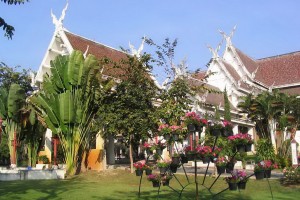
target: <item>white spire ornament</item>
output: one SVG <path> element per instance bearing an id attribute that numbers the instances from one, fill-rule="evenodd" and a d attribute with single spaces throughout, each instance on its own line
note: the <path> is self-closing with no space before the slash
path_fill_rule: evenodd
<path id="1" fill-rule="evenodd" d="M 142 40 L 142 42 L 139 48 L 138 49 L 137 51 L 134 46 L 129 42 L 129 46 L 131 53 L 131 55 L 136 56 L 138 58 L 142 57 L 141 56 L 141 52 L 142 53 L 144 47 L 144 43 L 146 39 L 145 35 Z"/>
<path id="2" fill-rule="evenodd" d="M 55 29 L 58 30 L 62 28 L 63 26 L 63 21 L 65 17 L 68 6 L 68 0 L 67 1 L 66 5 L 62 11 L 62 13 L 59 19 L 57 19 L 57 18 L 53 13 L 51 8 L 51 13 L 52 21 L 55 26 Z"/>

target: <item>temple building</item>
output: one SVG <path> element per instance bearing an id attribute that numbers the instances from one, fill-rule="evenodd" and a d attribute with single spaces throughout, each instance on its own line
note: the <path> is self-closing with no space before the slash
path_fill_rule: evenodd
<path id="1" fill-rule="evenodd" d="M 204 84 L 208 87 L 221 92 L 226 88 L 229 98 L 232 116 L 232 122 L 234 125 L 234 133 L 237 134 L 242 130 L 248 132 L 254 139 L 256 138 L 255 129 L 255 124 L 248 120 L 244 115 L 239 113 L 237 106 L 241 97 L 250 93 L 257 94 L 263 91 L 270 91 L 274 89 L 278 89 L 289 94 L 300 94 L 300 52 L 296 52 L 260 59 L 254 59 L 244 53 L 232 44 L 231 40 L 234 30 L 229 36 L 222 32 L 223 39 L 226 43 L 223 55 L 219 57 L 220 44 L 217 49 L 209 48 L 212 53 L 212 57 L 207 65 L 208 67 L 207 71 L 197 72 L 188 78 L 195 84 Z M 79 50 L 85 53 L 83 55 L 92 54 L 98 58 L 107 57 L 115 61 L 119 60 L 126 57 L 125 53 L 116 49 L 80 36 L 69 31 L 63 27 L 63 21 L 67 7 L 62 11 L 62 16 L 58 19 L 52 14 L 53 22 L 55 26 L 55 30 L 35 78 L 35 85 L 39 87 L 43 80 L 43 75 L 47 73 L 50 74 L 50 61 L 54 59 L 58 55 L 69 55 L 74 50 Z M 107 159 L 108 163 L 114 163 L 114 138 L 108 138 L 106 152 L 104 148 L 104 140 L 100 136 L 96 138 L 96 143 L 90 153 L 88 160 L 88 168 L 97 170 L 106 169 L 106 162 L 105 153 L 111 157 Z M 223 94 L 204 92 L 192 98 L 196 101 L 201 103 L 194 103 L 193 110 L 202 113 L 207 112 L 213 114 L 213 106 L 218 106 L 222 113 L 224 110 Z M 46 133 L 45 151 L 41 152 L 51 158 L 52 145 L 51 142 L 52 133 L 48 129 Z M 118 82 L 118 75 L 120 72 L 114 69 L 108 67 L 103 70 L 103 76 L 114 77 Z M 209 74 L 213 74 L 204 79 L 203 78 Z"/>

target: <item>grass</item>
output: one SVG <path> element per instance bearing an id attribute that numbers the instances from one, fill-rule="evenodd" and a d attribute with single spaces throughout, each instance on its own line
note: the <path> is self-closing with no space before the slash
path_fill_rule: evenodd
<path id="1" fill-rule="evenodd" d="M 11 181 L 7 182 L 0 182 L 0 199 L 7 200 L 13 199 L 16 200 L 20 199 L 25 200 L 63 199 L 82 200 L 96 199 L 107 200 L 127 200 L 138 199 L 138 194 L 139 178 L 123 170 L 110 170 L 103 172 L 96 172 L 90 171 L 68 179 L 62 180 Z M 258 181 L 251 180 L 247 183 L 246 190 L 242 191 L 229 191 L 227 190 L 219 195 L 215 196 L 215 199 L 248 200 L 267 200 L 272 198 L 268 182 L 267 180 Z M 281 186 L 278 180 L 269 180 L 273 195 L 273 199 L 288 200 L 296 199 L 300 192 L 300 186 L 288 187 Z M 211 193 L 206 188 L 201 185 L 199 187 L 199 199 L 212 199 L 212 195 L 217 193 L 227 188 L 227 184 L 220 178 L 212 188 Z M 153 188 L 150 182 L 143 178 L 142 183 L 140 199 L 150 200 L 151 199 L 156 199 L 157 193 L 157 188 Z M 182 199 L 195 199 L 195 184 L 188 185 L 185 176 L 176 176 L 184 186 L 187 185 L 182 194 Z M 178 199 L 177 193 L 167 187 L 162 186 L 159 199 Z M 177 191 L 180 191 L 181 185 L 173 178 L 169 184 Z M 215 178 L 207 177 L 204 185 L 209 187 Z M 202 183 L 203 177 L 199 177 L 198 182 Z M 189 176 L 190 181 L 193 182 L 194 176 Z"/>

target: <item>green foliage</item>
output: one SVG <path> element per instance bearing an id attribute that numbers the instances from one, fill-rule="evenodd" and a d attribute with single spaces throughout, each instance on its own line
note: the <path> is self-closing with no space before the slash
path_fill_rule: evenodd
<path id="1" fill-rule="evenodd" d="M 4 19 L 0 17 L 0 27 L 2 27 L 2 28 L 5 32 L 4 36 L 8 38 L 8 39 L 12 39 L 12 37 L 14 33 L 15 30 L 14 27 L 6 23 Z M 27 2 L 30 0 L 2 0 L 0 1 L 9 4 L 7 5 L 11 5 L 24 4 L 22 3 Z"/>
<path id="2" fill-rule="evenodd" d="M 283 178 L 281 181 L 282 184 L 285 185 L 290 185 L 299 184 L 300 182 L 300 169 L 299 167 L 297 168 L 292 167 L 288 167 L 284 169 L 283 172 L 284 177 Z"/>
<path id="3" fill-rule="evenodd" d="M 34 107 L 37 113 L 44 121 L 48 128 L 52 130 L 53 133 L 58 135 L 63 149 L 67 167 L 67 173 L 70 175 L 74 175 L 77 161 L 78 150 L 86 145 L 88 134 L 91 129 L 92 123 L 96 113 L 97 113 L 107 89 L 106 84 L 112 80 L 102 80 L 101 67 L 95 56 L 89 55 L 84 60 L 83 53 L 74 50 L 70 56 L 57 56 L 55 60 L 51 62 L 51 76 L 46 75 L 42 84 L 42 89 L 37 93 L 30 97 L 30 102 Z"/>
<path id="4" fill-rule="evenodd" d="M 25 70 L 25 69 L 20 70 L 20 66 L 12 67 L 10 67 L 4 64 L 5 63 L 0 63 L 0 87 L 2 88 L 6 88 L 6 90 L 10 90 L 9 89 L 12 84 L 17 84 L 21 86 L 25 91 L 26 92 L 31 91 L 33 90 L 30 84 L 30 81 L 29 70 Z"/>
<path id="5" fill-rule="evenodd" d="M 230 104 L 228 97 L 226 88 L 225 87 L 224 96 L 224 120 L 229 121 L 230 123 L 231 119 Z"/>
<path id="6" fill-rule="evenodd" d="M 220 114 L 219 107 L 217 106 L 215 106 L 215 114 L 214 118 L 216 121 L 220 121 Z"/>
<path id="7" fill-rule="evenodd" d="M 273 160 L 274 162 L 275 156 L 274 148 L 270 140 L 266 139 L 259 139 L 256 145 L 256 153 L 257 157 L 260 161 L 263 160 Z"/>
<path id="8" fill-rule="evenodd" d="M 276 156 L 276 164 L 277 162 L 280 168 L 290 167 L 291 165 L 291 140 L 289 139 L 290 140 L 285 140 L 282 144 L 278 149 L 278 152 Z"/>
<path id="9" fill-rule="evenodd" d="M 49 160 L 47 156 L 46 155 L 43 155 L 39 156 L 38 160 L 42 162 L 44 163 L 42 164 L 49 164 Z"/>

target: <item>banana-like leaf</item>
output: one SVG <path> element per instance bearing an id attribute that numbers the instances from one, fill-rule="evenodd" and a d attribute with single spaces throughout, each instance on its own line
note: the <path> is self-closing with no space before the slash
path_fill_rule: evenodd
<path id="1" fill-rule="evenodd" d="M 78 86 L 80 85 L 80 81 L 78 80 L 81 80 L 83 71 L 84 63 L 84 58 L 81 52 L 79 51 L 75 51 L 70 55 L 68 65 L 68 79 L 70 83 L 74 86 Z"/>
<path id="2" fill-rule="evenodd" d="M 14 120 L 14 121 L 18 121 L 19 115 L 20 110 L 24 102 L 25 98 L 25 93 L 23 89 L 17 84 L 12 84 L 10 87 L 8 96 L 7 101 L 7 107 L 8 117 Z"/>
<path id="3" fill-rule="evenodd" d="M 73 96 L 69 90 L 68 90 L 64 93 L 59 94 L 59 102 L 60 118 L 63 122 L 64 124 L 68 124 L 76 122 L 75 121 L 74 105 L 74 101 Z"/>
<path id="4" fill-rule="evenodd" d="M 8 93 L 6 89 L 2 88 L 0 88 L 0 116 L 2 119 L 6 119 L 7 115 L 7 103 Z"/>

